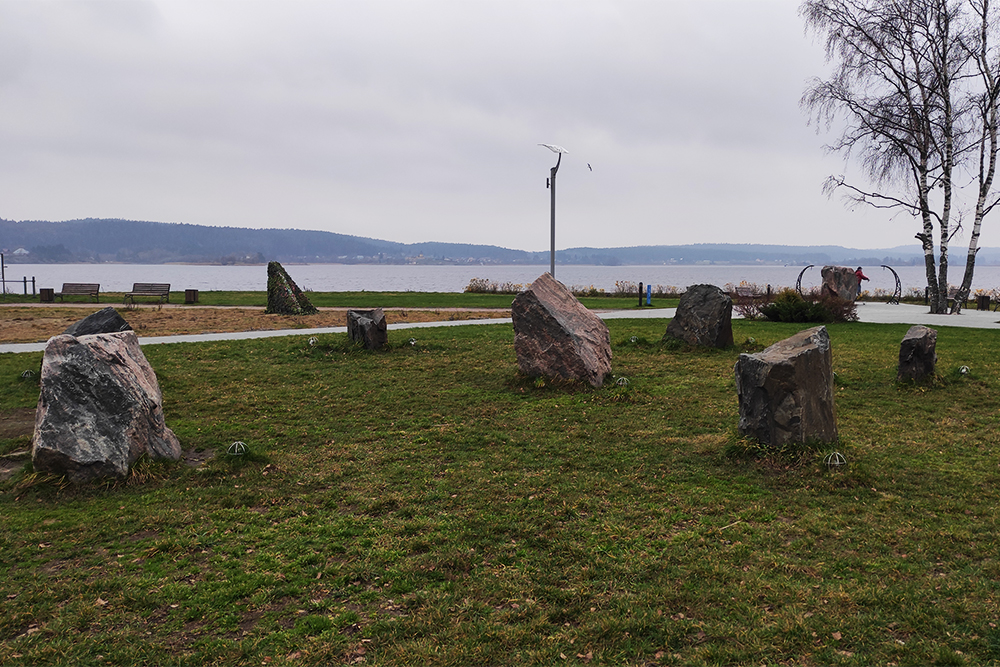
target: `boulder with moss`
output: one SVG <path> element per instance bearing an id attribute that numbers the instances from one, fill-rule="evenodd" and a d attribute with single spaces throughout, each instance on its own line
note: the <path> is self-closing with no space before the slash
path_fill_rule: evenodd
<path id="1" fill-rule="evenodd" d="M 298 287 L 281 264 L 275 261 L 270 261 L 267 268 L 268 276 L 268 298 L 265 313 L 287 315 L 303 315 L 316 314 L 318 310 Z"/>

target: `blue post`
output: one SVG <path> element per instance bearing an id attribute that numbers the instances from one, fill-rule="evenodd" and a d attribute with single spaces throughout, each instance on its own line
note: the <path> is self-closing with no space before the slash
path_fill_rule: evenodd
<path id="1" fill-rule="evenodd" d="M 651 285 L 647 283 L 646 289 L 647 287 L 647 293 L 646 304 L 647 306 L 651 305 Z"/>

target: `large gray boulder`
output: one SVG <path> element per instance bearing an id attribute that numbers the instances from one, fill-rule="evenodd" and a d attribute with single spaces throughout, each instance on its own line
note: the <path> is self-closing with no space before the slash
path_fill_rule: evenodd
<path id="1" fill-rule="evenodd" d="M 132 330 L 132 328 L 113 307 L 109 306 L 93 313 L 69 326 L 63 333 L 77 337 L 102 333 L 114 333 Z"/>
<path id="2" fill-rule="evenodd" d="M 347 323 L 348 333 L 351 340 L 362 345 L 369 350 L 377 350 L 388 345 L 387 326 L 386 319 L 382 309 L 378 309 L 363 311 L 351 310 L 347 311 Z"/>
<path id="3" fill-rule="evenodd" d="M 577 380 L 599 387 L 610 372 L 612 356 L 609 331 L 602 320 L 582 305 L 564 285 L 545 272 L 512 302 L 512 317 L 515 334 L 514 345 L 520 371 L 526 375 Z"/>
<path id="4" fill-rule="evenodd" d="M 32 444 L 32 462 L 36 471 L 63 475 L 76 484 L 103 477 L 126 478 L 131 465 L 145 454 L 154 459 L 179 459 L 182 448 L 176 436 L 165 424 L 162 406 L 162 395 L 154 372 L 141 350 L 134 331 L 80 336 L 60 335 L 48 340 L 42 362 L 41 385 Z"/>
<path id="5" fill-rule="evenodd" d="M 854 301 L 858 295 L 858 282 L 855 270 L 848 267 L 832 266 L 824 266 L 821 271 L 822 281 L 821 291 L 823 295 L 832 295 L 847 301 Z"/>
<path id="6" fill-rule="evenodd" d="M 908 331 L 902 340 L 900 348 L 897 380 L 902 381 L 920 381 L 934 376 L 936 367 L 936 345 L 937 331 L 922 325 L 914 325 Z"/>
<path id="7" fill-rule="evenodd" d="M 826 328 L 819 326 L 801 332 L 777 343 L 756 354 L 741 354 L 735 366 L 735 374 L 739 405 L 739 433 L 756 438 L 759 442 L 775 447 L 790 443 L 818 442 L 831 443 L 838 439 L 835 410 L 831 344 Z"/>
<path id="8" fill-rule="evenodd" d="M 719 348 L 724 348 L 733 345 L 732 318 L 733 303 L 730 296 L 717 286 L 706 284 L 690 286 L 681 297 L 675 316 L 667 327 L 666 336 L 680 339 L 691 345 Z"/>

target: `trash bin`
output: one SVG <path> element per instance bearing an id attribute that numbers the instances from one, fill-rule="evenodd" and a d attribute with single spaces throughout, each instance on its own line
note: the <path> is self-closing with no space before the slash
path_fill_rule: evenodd
<path id="1" fill-rule="evenodd" d="M 197 303 L 199 299 L 199 290 L 195 289 L 185 289 L 185 303 L 190 304 Z"/>
<path id="2" fill-rule="evenodd" d="M 40 302 L 50 303 L 54 302 L 54 288 L 40 288 Z"/>
<path id="3" fill-rule="evenodd" d="M 990 307 L 991 296 L 987 294 L 977 295 L 977 310 L 984 310 L 988 311 Z"/>

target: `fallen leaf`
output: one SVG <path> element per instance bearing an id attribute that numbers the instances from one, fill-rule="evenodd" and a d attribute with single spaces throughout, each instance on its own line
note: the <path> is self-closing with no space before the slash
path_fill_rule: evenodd
<path id="1" fill-rule="evenodd" d="M 589 651 L 585 654 L 577 654 L 576 657 L 585 661 L 585 662 L 589 662 L 593 657 L 593 655 L 591 651 Z"/>
<path id="2" fill-rule="evenodd" d="M 560 653 L 559 656 L 562 660 L 566 660 L 567 658 L 567 657 L 564 653 Z"/>
<path id="3" fill-rule="evenodd" d="M 95 606 L 103 607 L 107 605 L 108 603 L 109 602 L 99 597 L 95 602 Z"/>
<path id="4" fill-rule="evenodd" d="M 302 655 L 300 651 L 295 651 L 287 656 L 288 661 L 289 660 L 295 660 L 301 657 L 301 655 Z"/>
<path id="5" fill-rule="evenodd" d="M 839 632 L 835 632 L 831 635 L 833 639 L 838 641 L 842 639 L 842 634 Z"/>

